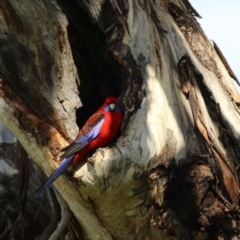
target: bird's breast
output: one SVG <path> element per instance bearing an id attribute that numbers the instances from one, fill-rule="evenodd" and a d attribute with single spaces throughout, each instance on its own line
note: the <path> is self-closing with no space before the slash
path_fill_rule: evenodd
<path id="1" fill-rule="evenodd" d="M 106 114 L 105 116 L 103 125 L 102 125 L 98 136 L 93 140 L 88 145 L 90 149 L 99 148 L 97 147 L 102 147 L 111 141 L 116 135 L 119 129 L 121 122 L 121 115 L 120 117 L 118 113 L 113 113 L 109 114 Z"/>

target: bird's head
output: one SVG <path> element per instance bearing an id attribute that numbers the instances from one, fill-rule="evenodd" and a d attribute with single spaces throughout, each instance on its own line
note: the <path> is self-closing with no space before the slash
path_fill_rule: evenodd
<path id="1" fill-rule="evenodd" d="M 109 112 L 119 112 L 121 111 L 118 103 L 118 99 L 116 97 L 112 96 L 108 96 L 105 100 L 103 105 L 104 111 Z"/>

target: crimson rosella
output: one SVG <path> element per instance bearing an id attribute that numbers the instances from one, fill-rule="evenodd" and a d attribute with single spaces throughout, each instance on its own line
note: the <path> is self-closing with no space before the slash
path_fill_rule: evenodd
<path id="1" fill-rule="evenodd" d="M 122 112 L 118 104 L 117 98 L 112 96 L 108 96 L 105 100 L 104 104 L 87 120 L 85 124 L 80 130 L 74 142 L 67 147 L 65 152 L 62 157 L 63 161 L 55 170 L 46 181 L 38 190 L 35 195 L 37 197 L 44 193 L 47 189 L 61 174 L 65 172 L 68 167 L 72 164 L 76 164 L 90 151 L 97 148 L 102 147 L 111 141 L 116 135 L 120 127 L 122 119 Z"/>

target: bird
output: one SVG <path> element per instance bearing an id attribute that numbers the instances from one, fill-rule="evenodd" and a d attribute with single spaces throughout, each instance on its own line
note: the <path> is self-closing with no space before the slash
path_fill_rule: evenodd
<path id="1" fill-rule="evenodd" d="M 104 146 L 112 141 L 118 132 L 120 128 L 122 120 L 122 111 L 118 103 L 118 99 L 114 96 L 107 96 L 102 106 L 92 115 L 88 119 L 80 130 L 76 138 L 70 145 L 63 149 L 65 151 L 61 158 L 63 160 L 61 163 L 53 172 L 41 187 L 36 191 L 35 197 L 38 197 L 44 193 L 52 184 L 58 177 L 66 171 L 69 166 L 79 163 L 88 152 L 98 148 L 104 147 Z"/>

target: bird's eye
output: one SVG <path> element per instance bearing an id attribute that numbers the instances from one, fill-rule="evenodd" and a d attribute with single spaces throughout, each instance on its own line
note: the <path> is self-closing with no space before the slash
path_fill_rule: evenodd
<path id="1" fill-rule="evenodd" d="M 114 111 L 115 107 L 115 105 L 116 104 L 112 103 L 110 104 L 109 105 L 110 111 Z"/>

